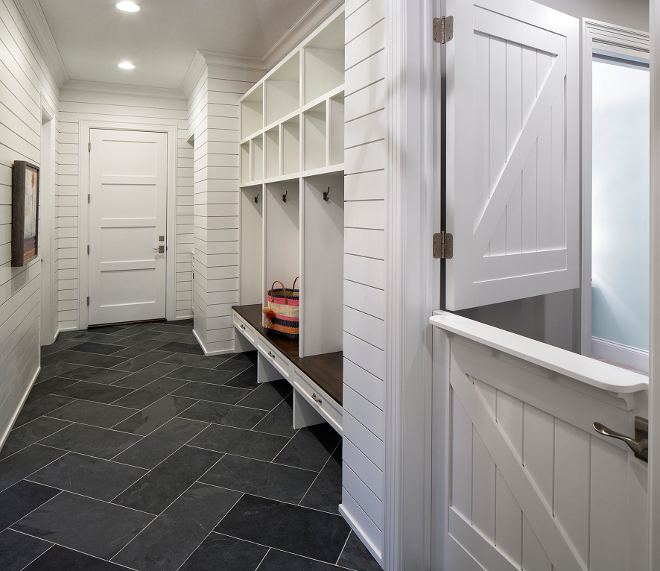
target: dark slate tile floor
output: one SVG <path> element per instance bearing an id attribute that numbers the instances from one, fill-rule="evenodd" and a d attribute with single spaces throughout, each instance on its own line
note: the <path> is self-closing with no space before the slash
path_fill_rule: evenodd
<path id="1" fill-rule="evenodd" d="M 256 385 L 256 353 L 205 357 L 192 335 L 190 321 L 112 326 L 62 333 L 56 343 L 43 349 L 42 371 L 0 455 L 0 568 L 4 571 L 280 571 L 380 570 L 376 563 L 337 511 L 341 498 L 341 438 L 326 424 L 299 430 L 292 429 L 292 390 L 285 381 Z"/>

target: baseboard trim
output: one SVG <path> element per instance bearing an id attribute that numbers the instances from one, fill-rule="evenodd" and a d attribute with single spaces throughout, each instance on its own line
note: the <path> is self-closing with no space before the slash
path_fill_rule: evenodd
<path id="1" fill-rule="evenodd" d="M 338 507 L 340 513 L 351 528 L 375 559 L 380 566 L 384 568 L 384 565 L 382 553 L 372 545 L 371 541 L 367 538 L 358 524 L 354 520 L 346 508 L 341 503 Z"/>
<path id="2" fill-rule="evenodd" d="M 649 352 L 600 338 L 592 337 L 592 356 L 604 359 L 647 373 L 649 372 Z"/>
<path id="3" fill-rule="evenodd" d="M 0 451 L 3 447 L 23 407 L 38 376 L 41 371 L 41 366 L 40 364 L 36 371 L 31 380 L 28 384 L 20 400 L 20 403 L 13 415 L 12 420 L 4 430 L 0 439 Z"/>
<path id="4" fill-rule="evenodd" d="M 209 351 L 195 330 L 193 328 L 193 334 L 197 341 L 200 346 L 204 352 L 205 356 L 213 356 L 226 354 L 233 353 L 233 351 L 229 350 Z"/>
<path id="5" fill-rule="evenodd" d="M 175 321 L 186 320 L 195 318 L 193 317 L 195 316 L 191 313 L 190 315 L 184 316 L 179 316 L 175 318 Z"/>

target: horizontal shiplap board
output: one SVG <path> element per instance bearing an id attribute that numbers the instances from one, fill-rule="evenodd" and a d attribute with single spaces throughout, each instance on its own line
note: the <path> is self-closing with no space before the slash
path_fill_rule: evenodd
<path id="1" fill-rule="evenodd" d="M 374 524 L 382 531 L 384 520 L 384 514 L 383 503 L 373 492 L 353 471 L 348 464 L 344 463 L 342 473 L 342 487 L 349 492 L 353 498 L 357 498 L 360 506 L 369 517 Z"/>
<path id="2" fill-rule="evenodd" d="M 381 290 L 385 290 L 386 274 L 386 269 L 384 260 L 372 259 L 345 253 L 344 258 L 344 279 L 360 284 Z"/>
<path id="3" fill-rule="evenodd" d="M 343 442 L 342 449 L 343 462 L 348 465 L 363 482 L 368 482 L 369 488 L 381 501 L 385 496 L 385 483 L 384 472 L 380 469 L 355 446 L 348 437 L 345 437 Z"/>
<path id="4" fill-rule="evenodd" d="M 352 42 L 366 31 L 385 18 L 387 7 L 387 3 L 381 0 L 369 0 L 363 4 L 357 9 L 346 17 L 345 26 L 345 40 L 347 44 Z"/>
<path id="5" fill-rule="evenodd" d="M 344 305 L 350 308 L 357 309 L 379 319 L 384 320 L 386 312 L 386 300 L 385 291 L 344 279 Z"/>
<path id="6" fill-rule="evenodd" d="M 346 254 L 350 254 L 383 260 L 385 259 L 385 232 L 381 230 L 346 228 L 344 232 L 344 249 Z"/>
<path id="7" fill-rule="evenodd" d="M 343 404 L 344 410 L 355 417 L 359 418 L 361 423 L 371 432 L 376 435 L 379 439 L 384 440 L 385 436 L 385 416 L 384 412 L 351 388 L 348 385 L 344 387 L 343 398 Z"/>
<path id="8" fill-rule="evenodd" d="M 345 98 L 345 120 L 347 124 L 346 130 L 350 130 L 348 124 L 358 118 L 371 113 L 385 109 L 387 101 L 387 87 L 384 81 L 378 81 L 369 84 L 365 87 L 352 92 Z M 384 163 L 381 168 L 385 166 Z"/>
<path id="9" fill-rule="evenodd" d="M 385 378 L 385 352 L 372 345 L 345 331 L 343 338 L 343 349 L 344 357 L 382 380 Z"/>
<path id="10" fill-rule="evenodd" d="M 345 57 L 346 70 L 348 70 L 356 64 L 372 55 L 385 47 L 386 33 L 385 21 L 381 20 L 380 22 L 366 30 L 357 38 L 347 46 Z"/>

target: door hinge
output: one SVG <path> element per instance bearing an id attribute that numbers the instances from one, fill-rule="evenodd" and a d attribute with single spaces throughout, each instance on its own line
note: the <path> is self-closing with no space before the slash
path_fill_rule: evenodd
<path id="1" fill-rule="evenodd" d="M 89 142 L 88 145 L 88 152 L 91 152 L 91 142 Z"/>
<path id="2" fill-rule="evenodd" d="M 88 244 L 87 249 L 87 254 L 90 255 L 90 247 Z"/>
<path id="3" fill-rule="evenodd" d="M 453 235 L 444 231 L 433 235 L 433 255 L 434 259 L 453 259 Z"/>
<path id="4" fill-rule="evenodd" d="M 87 297 L 86 302 L 86 303 L 89 308 L 90 303 L 90 299 L 91 298 Z"/>
<path id="5" fill-rule="evenodd" d="M 453 39 L 453 16 L 444 16 L 440 18 L 434 18 L 433 23 L 433 38 L 436 43 L 445 44 Z"/>
<path id="6" fill-rule="evenodd" d="M 88 204 L 89 204 L 91 200 L 91 196 L 89 193 L 88 195 Z"/>

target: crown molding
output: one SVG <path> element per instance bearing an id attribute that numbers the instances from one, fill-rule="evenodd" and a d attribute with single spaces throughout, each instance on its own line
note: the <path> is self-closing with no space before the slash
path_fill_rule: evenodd
<path id="1" fill-rule="evenodd" d="M 188 69 L 180 87 L 181 92 L 189 99 L 207 67 L 204 56 L 202 55 L 200 51 L 197 51 Z"/>
<path id="2" fill-rule="evenodd" d="M 51 72 L 55 81 L 60 88 L 69 80 L 69 76 L 46 19 L 38 0 L 15 0 L 15 4 L 21 15 L 46 64 Z"/>
<path id="3" fill-rule="evenodd" d="M 270 70 L 301 42 L 314 31 L 315 28 L 323 22 L 340 7 L 344 4 L 344 0 L 316 0 L 312 6 L 299 18 L 264 56 L 262 59 L 266 64 L 266 69 Z"/>
<path id="4" fill-rule="evenodd" d="M 61 88 L 62 91 L 77 91 L 88 92 L 109 93 L 121 95 L 149 97 L 174 100 L 186 100 L 185 95 L 176 89 L 159 88 L 98 82 L 73 80 L 68 80 Z"/>

